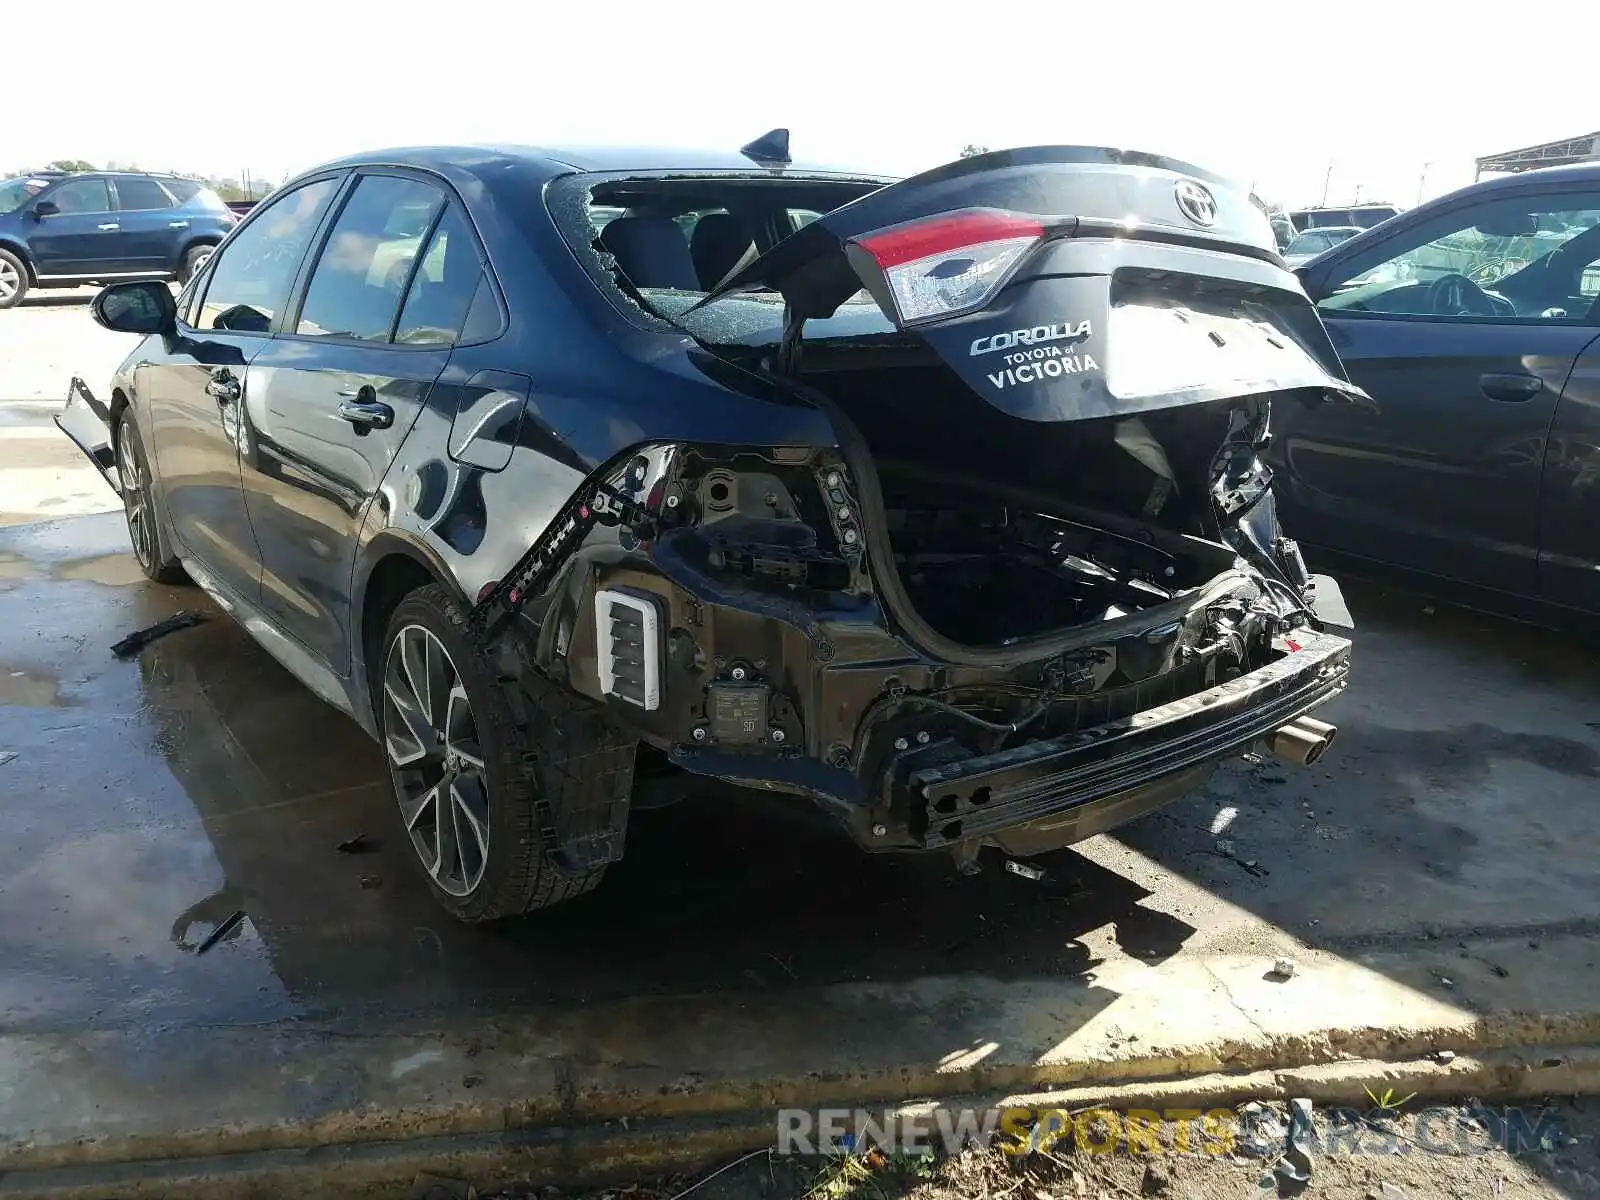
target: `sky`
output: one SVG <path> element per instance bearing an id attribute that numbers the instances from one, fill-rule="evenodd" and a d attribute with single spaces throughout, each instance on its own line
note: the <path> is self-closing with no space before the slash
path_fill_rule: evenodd
<path id="1" fill-rule="evenodd" d="M 1170 154 L 1226 174 L 1289 206 L 1371 200 L 1408 206 L 1471 181 L 1475 156 L 1600 130 L 1594 56 L 1600 43 L 1600 2 L 1467 6 L 1395 0 L 1385 7 L 1147 0 L 1112 4 L 986 0 L 983 4 L 740 0 L 607 0 L 592 2 L 219 0 L 170 13 L 130 9 L 125 0 L 80 0 L 68 7 L 33 7 L 34 22 L 71 19 L 60 48 L 72 70 L 23 83 L 0 126 L 0 171 L 68 158 L 279 181 L 286 175 L 353 151 L 420 143 L 651 144 L 736 147 L 774 126 L 788 126 L 795 157 L 896 175 L 937 166 L 972 142 L 994 148 L 1035 144 L 1105 144 Z"/>

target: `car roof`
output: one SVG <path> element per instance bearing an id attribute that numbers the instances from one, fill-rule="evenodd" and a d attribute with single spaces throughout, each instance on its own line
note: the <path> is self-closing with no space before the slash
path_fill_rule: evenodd
<path id="1" fill-rule="evenodd" d="M 1531 182 L 1535 184 L 1553 182 L 1600 183 L 1600 161 L 1587 162 L 1543 168 L 1498 176 L 1468 185 L 1451 194 L 1456 195 L 1469 191 L 1479 194 L 1489 194 L 1519 190 Z"/>
<path id="2" fill-rule="evenodd" d="M 889 180 L 889 176 L 819 162 L 803 161 L 770 165 L 757 162 L 736 151 L 687 148 L 616 146 L 537 146 L 490 144 L 398 147 L 349 155 L 320 165 L 316 170 L 378 165 L 407 165 L 439 171 L 463 170 L 475 175 L 511 160 L 550 176 L 581 173 L 640 172 L 646 174 L 669 171 L 702 172 L 740 171 L 749 172 L 769 171 L 775 176 L 828 176 Z"/>
<path id="3" fill-rule="evenodd" d="M 1304 236 L 1308 234 L 1323 234 L 1348 232 L 1353 233 L 1360 233 L 1365 231 L 1365 227 L 1349 225 L 1343 226 L 1315 226 L 1302 231 L 1298 236 Z"/>

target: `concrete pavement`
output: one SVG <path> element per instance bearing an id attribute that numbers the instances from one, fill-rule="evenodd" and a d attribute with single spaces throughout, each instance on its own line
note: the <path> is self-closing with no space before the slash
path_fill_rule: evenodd
<path id="1" fill-rule="evenodd" d="M 815 824 L 803 802 L 702 800 L 636 816 L 626 861 L 584 900 L 496 930 L 456 927 L 431 904 L 396 833 L 379 753 L 220 616 L 154 644 L 131 664 L 110 658 L 110 642 L 181 607 L 210 608 L 194 590 L 149 586 L 131 565 L 119 515 L 0 530 L 0 745 L 10 837 L 0 844 L 0 1194 L 251 1194 L 266 1186 L 382 1192 L 422 1166 L 492 1176 L 520 1171 L 574 1177 L 760 1144 L 775 1106 L 1050 1088 L 1167 1090 L 1354 1089 L 1384 1076 L 1483 1092 L 1592 1086 L 1600 1010 L 1595 947 L 1600 885 L 1600 653 L 1571 639 L 1360 587 L 1348 588 L 1360 628 L 1355 683 L 1333 708 L 1340 743 L 1311 770 L 1231 762 L 1200 793 L 1149 819 L 1051 858 L 1047 887 L 999 874 L 960 879 L 941 858 L 868 860 Z M 378 840 L 373 854 L 342 855 L 335 845 L 359 832 Z M 1299 963 L 1289 981 L 1266 978 L 1281 955 Z M 1425 1060 L 1436 1047 L 1462 1055 L 1447 1069 Z"/>

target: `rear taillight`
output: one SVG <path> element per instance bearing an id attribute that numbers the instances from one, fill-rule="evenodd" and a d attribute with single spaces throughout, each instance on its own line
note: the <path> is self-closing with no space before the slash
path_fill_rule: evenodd
<path id="1" fill-rule="evenodd" d="M 870 256 L 884 275 L 901 324 L 911 324 L 952 316 L 982 307 L 990 301 L 1024 257 L 1043 238 L 1044 228 L 1036 218 L 994 209 L 965 209 L 900 224 L 856 238 L 853 244 Z"/>

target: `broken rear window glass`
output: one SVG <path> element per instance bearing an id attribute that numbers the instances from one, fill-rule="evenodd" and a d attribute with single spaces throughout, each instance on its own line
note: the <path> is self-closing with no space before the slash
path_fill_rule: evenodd
<path id="1" fill-rule="evenodd" d="M 579 177 L 558 181 L 549 194 L 552 214 L 588 271 L 613 300 L 665 319 L 706 342 L 758 346 L 777 342 L 782 332 L 783 304 L 777 295 L 746 293 L 722 298 L 703 309 L 688 311 L 738 269 L 822 214 L 878 189 L 885 181 L 731 174 L 610 179 L 596 183 Z M 828 321 L 809 322 L 806 338 L 892 330 L 875 304 L 862 292 Z"/>

